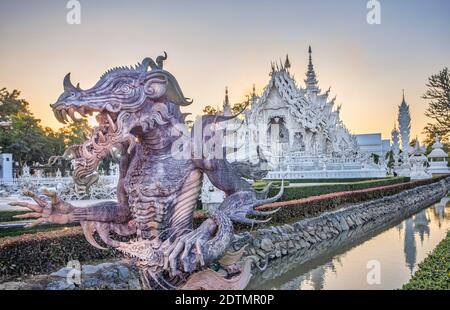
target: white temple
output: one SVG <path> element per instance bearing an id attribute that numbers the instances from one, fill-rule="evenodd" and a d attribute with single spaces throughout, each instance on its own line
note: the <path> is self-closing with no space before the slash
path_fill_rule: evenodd
<path id="1" fill-rule="evenodd" d="M 241 127 L 226 137 L 226 144 L 240 150 L 232 154 L 227 155 L 227 159 L 231 161 L 249 158 L 253 161 L 257 160 L 256 146 L 259 145 L 262 152 L 269 162 L 269 170 L 268 179 L 279 179 L 354 178 L 379 177 L 386 177 L 386 168 L 384 162 L 384 156 L 380 156 L 380 164 L 375 164 L 370 150 L 372 141 L 368 145 L 368 151 L 362 151 L 358 143 L 357 137 L 349 132 L 340 118 L 340 106 L 335 105 L 336 97 L 329 99 L 330 89 L 323 93 L 319 87 L 312 61 L 312 51 L 309 47 L 309 60 L 304 87 L 297 84 L 290 72 L 291 64 L 287 55 L 285 63 L 276 64 L 272 63 L 269 82 L 259 98 L 254 91 L 251 98 L 251 107 L 244 112 L 245 118 Z M 382 141 L 379 134 L 380 146 L 375 148 L 379 155 L 385 155 L 386 141 Z M 224 105 L 224 112 L 228 114 L 230 110 L 227 93 Z M 366 136 L 360 141 L 368 141 Z"/>

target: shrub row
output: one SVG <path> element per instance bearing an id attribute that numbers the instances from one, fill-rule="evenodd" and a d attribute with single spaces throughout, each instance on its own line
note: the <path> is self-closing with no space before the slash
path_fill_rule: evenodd
<path id="1" fill-rule="evenodd" d="M 0 238 L 0 281 L 14 277 L 47 272 L 51 272 L 66 265 L 70 260 L 78 260 L 82 262 L 91 260 L 115 257 L 118 253 L 113 250 L 100 250 L 95 248 L 86 241 L 80 227 L 66 228 L 62 230 L 23 235 L 18 237 Z"/>
<path id="2" fill-rule="evenodd" d="M 288 179 L 284 180 L 289 182 L 294 184 L 295 183 L 349 183 L 367 181 L 383 180 L 393 178 L 391 177 L 386 177 L 382 178 L 337 178 L 331 179 L 333 178 L 319 179 Z M 272 180 L 268 179 L 265 181 L 278 181 L 276 180 Z M 408 180 L 409 182 L 409 178 L 407 178 Z"/>
<path id="3" fill-rule="evenodd" d="M 299 199 L 308 197 L 315 196 L 337 192 L 353 191 L 376 187 L 385 186 L 402 183 L 405 183 L 409 181 L 409 178 L 399 177 L 397 178 L 389 178 L 378 180 L 373 180 L 363 181 L 351 183 L 329 184 L 317 185 L 311 186 L 293 187 L 289 187 L 284 189 L 284 193 L 281 199 L 283 201 L 287 201 Z M 278 186 L 274 186 L 270 193 L 271 196 L 276 195 L 279 189 Z"/>
<path id="4" fill-rule="evenodd" d="M 419 264 L 419 268 L 415 273 L 409 282 L 402 287 L 403 290 L 450 290 L 450 230 L 445 239 L 439 243 L 437 247 L 433 251 L 424 261 Z"/>
<path id="5" fill-rule="evenodd" d="M 47 232 L 48 226 L 36 226 L 36 229 L 41 228 L 40 232 L 13 237 L 0 238 L 0 282 L 16 277 L 34 274 L 41 274 L 55 271 L 60 268 L 65 266 L 70 260 L 77 260 L 81 262 L 86 262 L 99 259 L 104 259 L 122 257 L 121 253 L 113 249 L 105 250 L 99 250 L 87 242 L 82 231 L 81 227 L 68 227 L 61 229 Z M 194 217 L 195 226 L 198 226 L 205 218 L 203 212 L 195 212 Z M 117 238 L 116 235 L 115 239 L 126 241 L 126 238 Z M 103 244 L 100 240 L 98 244 Z"/>
<path id="6" fill-rule="evenodd" d="M 357 190 L 331 193 L 299 199 L 278 202 L 258 207 L 257 210 L 266 211 L 278 208 L 282 208 L 278 212 L 274 214 L 272 220 L 266 225 L 270 225 L 296 222 L 304 218 L 316 216 L 324 212 L 332 211 L 340 208 L 348 204 L 357 203 L 380 198 L 397 194 L 402 191 L 429 184 L 440 181 L 446 177 L 444 176 L 431 179 L 417 181 L 404 183 Z"/>

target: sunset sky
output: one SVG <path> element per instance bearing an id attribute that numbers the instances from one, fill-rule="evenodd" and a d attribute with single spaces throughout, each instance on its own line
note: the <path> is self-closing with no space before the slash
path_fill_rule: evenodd
<path id="1" fill-rule="evenodd" d="M 205 105 L 221 106 L 225 86 L 229 87 L 231 102 L 242 101 L 255 82 L 258 94 L 269 81 L 270 62 L 289 55 L 296 79 L 302 86 L 306 71 L 308 45 L 312 46 L 314 63 L 320 86 L 324 91 L 331 85 L 331 93 L 342 106 L 341 116 L 347 127 L 354 133 L 381 132 L 385 138 L 389 138 L 404 88 L 412 116 L 412 136 L 420 134 L 428 119 L 423 115 L 427 104 L 420 97 L 424 93 L 427 78 L 450 64 L 450 0 L 381 0 L 381 25 L 370 25 L 366 22 L 367 0 L 287 1 L 243 0 L 202 1 L 189 0 L 149 0 L 145 1 L 81 0 L 81 25 L 69 25 L 66 21 L 66 0 L 0 0 L 0 88 L 22 90 L 22 97 L 30 101 L 32 110 L 45 126 L 60 127 L 49 107 L 62 92 L 62 81 L 65 74 L 71 71 L 73 83 L 80 82 L 82 89 L 93 85 L 104 71 L 115 66 L 132 65 L 148 56 L 155 57 L 165 51 L 170 55 L 164 67 L 176 76 L 186 96 L 193 98 L 195 102 L 184 111 L 199 114 Z"/>

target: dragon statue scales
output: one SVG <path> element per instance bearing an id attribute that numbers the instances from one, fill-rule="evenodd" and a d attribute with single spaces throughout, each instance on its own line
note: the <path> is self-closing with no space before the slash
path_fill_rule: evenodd
<path id="1" fill-rule="evenodd" d="M 98 127 L 94 128 L 91 135 L 83 144 L 70 147 L 64 155 L 75 161 L 74 177 L 76 184 L 87 188 L 99 178 L 96 172 L 99 162 L 111 152 L 120 153 L 120 176 L 117 193 L 117 202 L 104 202 L 82 207 L 76 207 L 62 200 L 54 193 L 44 190 L 44 196 L 26 192 L 36 203 L 16 202 L 12 204 L 28 208 L 33 211 L 19 217 L 36 219 L 31 226 L 46 222 L 62 224 L 70 222 L 80 222 L 86 238 L 94 247 L 103 248 L 94 237 L 95 233 L 108 246 L 119 250 L 135 260 L 140 273 L 143 287 L 149 289 L 233 289 L 245 287 L 251 275 L 251 259 L 241 259 L 244 248 L 231 253 L 230 245 L 234 237 L 233 223 L 253 224 L 265 221 L 256 218 L 274 213 L 257 211 L 254 207 L 275 201 L 281 197 L 284 188 L 273 198 L 265 198 L 265 192 L 254 191 L 235 166 L 223 158 L 200 152 L 201 156 L 194 156 L 195 151 L 214 137 L 214 127 L 231 118 L 217 115 L 203 116 L 200 120 L 201 129 L 212 129 L 211 133 L 198 139 L 184 129 L 186 114 L 181 113 L 180 108 L 193 102 L 185 98 L 175 77 L 163 68 L 163 62 L 168 57 L 165 53 L 155 59 L 146 58 L 135 66 L 114 68 L 106 72 L 92 88 L 85 90 L 71 83 L 69 73 L 64 79 L 64 91 L 56 102 L 51 106 L 57 119 L 65 124 L 69 117 L 75 120 L 75 111 L 83 117 L 97 113 Z M 204 172 L 214 185 L 226 193 L 226 197 L 222 204 L 203 221 L 199 227 L 193 229 L 193 215 L 200 193 Z M 117 236 L 130 236 L 130 242 L 117 241 Z M 177 146 L 177 140 L 188 137 L 187 142 Z M 185 156 L 174 156 L 174 150 L 182 152 Z M 209 267 L 213 264 L 221 266 L 213 270 Z M 253 165 L 248 171 L 257 170 Z"/>

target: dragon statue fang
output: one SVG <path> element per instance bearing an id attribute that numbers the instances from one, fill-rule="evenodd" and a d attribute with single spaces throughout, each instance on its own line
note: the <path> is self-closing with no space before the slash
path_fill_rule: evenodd
<path id="1" fill-rule="evenodd" d="M 243 177 L 244 173 L 262 175 L 256 171 L 259 166 L 246 163 L 231 164 L 224 158 L 217 158 L 206 155 L 177 158 L 173 155 L 174 143 L 186 134 L 185 115 L 179 109 L 193 102 L 185 98 L 177 81 L 172 74 L 163 69 L 163 62 L 168 57 L 165 53 L 155 59 L 146 58 L 135 66 L 114 68 L 106 72 L 92 88 L 85 90 L 71 83 L 69 74 L 63 79 L 64 91 L 56 102 L 50 106 L 59 122 L 66 123 L 69 117 L 75 120 L 75 111 L 83 117 L 97 113 L 98 127 L 94 128 L 91 135 L 83 144 L 70 147 L 64 155 L 74 161 L 74 179 L 77 185 L 88 188 L 99 178 L 96 171 L 99 162 L 111 152 L 120 153 L 120 174 L 117 193 L 117 202 L 103 202 L 83 207 L 76 207 L 60 199 L 55 193 L 44 191 L 42 195 L 26 192 L 36 203 L 16 202 L 12 204 L 28 208 L 33 211 L 19 217 L 36 219 L 31 226 L 46 222 L 62 224 L 77 222 L 81 224 L 86 238 L 94 247 L 105 249 L 97 242 L 98 237 L 108 246 L 119 250 L 135 261 L 141 276 L 142 286 L 147 289 L 244 289 L 250 279 L 253 260 L 249 257 L 243 260 L 244 247 L 232 253 L 230 247 L 234 237 L 233 223 L 253 224 L 269 221 L 257 219 L 258 216 L 267 216 L 274 213 L 257 211 L 255 207 L 278 200 L 283 192 L 283 186 L 278 194 L 271 198 L 264 197 L 268 193 L 255 191 Z M 199 227 L 193 229 L 193 215 L 201 190 L 203 173 L 207 175 L 213 184 L 227 194 L 223 203 L 204 220 Z M 214 135 L 214 130 L 218 124 L 232 118 L 219 115 L 202 116 L 200 121 L 203 129 L 209 128 L 212 134 L 195 140 L 188 130 L 188 142 L 181 147 L 190 154 Z M 127 242 L 115 240 L 114 236 L 128 236 L 131 240 Z"/>

